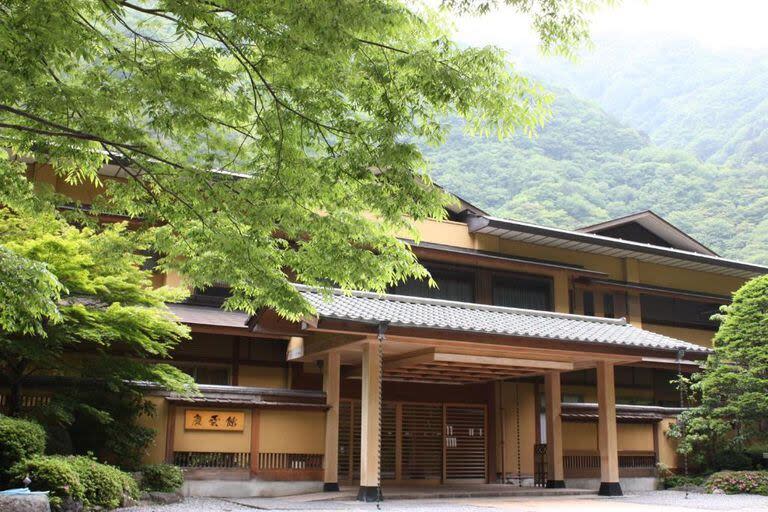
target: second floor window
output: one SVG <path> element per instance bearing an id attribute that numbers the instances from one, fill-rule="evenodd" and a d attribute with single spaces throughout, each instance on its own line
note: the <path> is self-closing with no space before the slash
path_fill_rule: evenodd
<path id="1" fill-rule="evenodd" d="M 500 277 L 493 280 L 493 305 L 539 310 L 552 310 L 552 280 L 547 278 L 525 277 Z"/>
<path id="2" fill-rule="evenodd" d="M 419 297 L 465 302 L 475 302 L 474 290 L 475 282 L 474 272 L 454 271 L 443 269 L 429 269 L 432 276 L 439 287 L 430 287 L 427 280 L 409 280 L 392 288 L 390 292 L 394 294 Z"/>
<path id="3" fill-rule="evenodd" d="M 688 300 L 672 297 L 648 295 L 642 294 L 641 299 L 641 305 L 642 321 L 646 323 L 716 330 L 718 326 L 718 322 L 710 319 L 712 315 L 718 313 L 720 304 L 718 304 Z"/>

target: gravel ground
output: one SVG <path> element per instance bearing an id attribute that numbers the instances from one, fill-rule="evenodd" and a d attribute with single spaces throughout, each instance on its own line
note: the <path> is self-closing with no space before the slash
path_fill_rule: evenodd
<path id="1" fill-rule="evenodd" d="M 331 511 L 390 512 L 559 512 L 569 511 L 598 512 L 605 511 L 614 512 L 624 510 L 628 512 L 672 512 L 698 509 L 740 512 L 768 512 L 768 497 L 747 495 L 712 495 L 691 493 L 686 500 L 685 492 L 671 491 L 657 491 L 630 495 L 619 498 L 601 498 L 590 496 L 570 497 L 522 498 L 503 497 L 499 498 L 474 498 L 443 500 L 396 500 L 382 502 L 380 508 L 374 503 L 342 502 L 336 501 L 304 502 L 287 499 L 273 499 L 251 498 L 234 501 L 210 498 L 189 498 L 183 503 L 168 505 L 156 505 L 121 509 L 120 512 L 252 512 L 256 510 L 333 512 Z"/>
<path id="2" fill-rule="evenodd" d="M 706 510 L 730 510 L 745 511 L 768 510 L 768 497 L 755 495 L 720 495 L 696 493 L 689 493 L 687 500 L 684 491 L 667 491 L 651 492 L 628 496 L 622 499 L 622 501 L 641 504 L 658 506 L 660 511 L 667 507 L 679 507 Z"/>

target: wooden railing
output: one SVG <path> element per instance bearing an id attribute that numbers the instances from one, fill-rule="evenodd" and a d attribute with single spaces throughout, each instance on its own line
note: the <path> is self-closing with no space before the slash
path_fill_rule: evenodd
<path id="1" fill-rule="evenodd" d="M 26 410 L 47 405 L 51 402 L 51 396 L 41 395 L 22 395 L 21 400 L 21 405 L 22 409 Z M 10 396 L 6 395 L 0 395 L 0 411 L 4 411 L 8 409 Z"/>
<path id="2" fill-rule="evenodd" d="M 322 469 L 323 459 L 323 454 L 304 454 L 282 453 L 259 453 L 259 469 L 274 469 L 287 470 L 292 469 L 296 470 L 311 469 Z"/>
<path id="3" fill-rule="evenodd" d="M 258 455 L 258 466 L 257 471 L 260 478 L 271 480 L 318 480 L 322 478 L 323 458 L 323 454 L 305 454 L 261 452 Z"/>
<path id="4" fill-rule="evenodd" d="M 173 457 L 173 463 L 178 466 L 184 468 L 219 468 L 223 469 L 234 468 L 250 468 L 250 453 L 246 452 L 185 452 L 174 452 Z"/>
<path id="5" fill-rule="evenodd" d="M 565 478 L 592 478 L 600 476 L 600 457 L 597 452 L 589 451 L 572 451 L 564 453 L 563 460 Z M 656 454 L 652 451 L 623 451 L 618 454 L 619 472 L 621 477 L 640 477 L 656 475 Z M 547 480 L 546 444 L 535 445 L 534 452 L 534 465 L 535 485 L 543 486 Z"/>
<path id="6" fill-rule="evenodd" d="M 619 452 L 618 459 L 619 471 L 621 476 L 629 477 L 634 476 L 654 476 L 656 467 L 656 456 L 654 452 L 650 451 L 625 451 Z M 599 475 L 600 469 L 600 457 L 598 453 L 594 452 L 569 452 L 564 454 L 564 469 L 566 477 L 590 477 Z"/>

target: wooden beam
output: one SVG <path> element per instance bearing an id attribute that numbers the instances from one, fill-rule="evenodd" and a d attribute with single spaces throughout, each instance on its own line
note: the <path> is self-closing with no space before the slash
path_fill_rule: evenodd
<path id="1" fill-rule="evenodd" d="M 487 365 L 506 367 L 531 368 L 564 371 L 573 370 L 573 363 L 553 361 L 548 361 L 529 359 L 508 358 L 498 357 L 478 356 L 439 352 L 434 353 L 434 361 L 439 362 L 464 363 L 470 364 Z"/>
<path id="2" fill-rule="evenodd" d="M 614 373 L 614 365 L 600 360 L 597 365 L 597 386 L 599 417 L 598 426 L 600 460 L 601 478 L 601 484 L 599 494 L 613 496 L 622 495 L 619 479 L 617 433 Z"/>
<path id="3" fill-rule="evenodd" d="M 339 423 L 340 385 L 340 354 L 337 350 L 328 353 L 324 361 L 323 370 L 323 386 L 326 396 L 326 403 L 329 407 L 326 414 L 324 460 L 324 482 L 323 491 L 338 491 L 338 457 Z"/>

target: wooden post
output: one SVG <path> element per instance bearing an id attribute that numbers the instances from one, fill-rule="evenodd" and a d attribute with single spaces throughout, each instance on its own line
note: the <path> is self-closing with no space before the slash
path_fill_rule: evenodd
<path id="1" fill-rule="evenodd" d="M 363 347 L 362 360 L 361 426 L 360 481 L 360 486 L 357 500 L 362 501 L 379 501 L 379 473 L 380 455 L 379 451 L 380 431 L 380 389 L 381 367 L 378 352 L 377 341 L 373 340 L 365 343 Z"/>
<path id="2" fill-rule="evenodd" d="M 329 407 L 326 413 L 324 460 L 324 479 L 323 492 L 339 492 L 338 477 L 338 451 L 339 429 L 340 371 L 340 352 L 331 350 L 326 356 L 323 367 L 323 386 L 326 396 L 326 403 Z"/>
<path id="3" fill-rule="evenodd" d="M 256 475 L 259 470 L 259 451 L 260 437 L 259 433 L 260 427 L 260 411 L 255 408 L 251 410 L 251 429 L 250 452 L 250 471 L 251 475 Z"/>
<path id="4" fill-rule="evenodd" d="M 601 361 L 597 363 L 597 386 L 599 413 L 599 444 L 601 475 L 600 495 L 609 496 L 621 496 L 622 492 L 619 480 L 618 454 L 615 395 L 614 376 L 614 364 L 609 362 Z"/>
<path id="5" fill-rule="evenodd" d="M 547 440 L 547 475 L 546 488 L 565 488 L 563 461 L 561 406 L 561 381 L 559 372 L 547 372 L 545 377 L 546 420 Z"/>
<path id="6" fill-rule="evenodd" d="M 176 413 L 176 405 L 169 403 L 167 412 L 166 437 L 165 458 L 165 462 L 169 464 L 173 464 L 174 454 L 175 433 Z"/>
<path id="7" fill-rule="evenodd" d="M 402 403 L 397 403 L 395 411 L 395 441 L 396 445 L 395 454 L 395 481 L 402 481 L 402 434 L 403 436 L 402 426 L 403 416 Z"/>
<path id="8" fill-rule="evenodd" d="M 569 276 L 564 272 L 558 272 L 553 277 L 554 310 L 561 313 L 570 313 L 572 309 L 570 298 L 569 281 Z"/>

